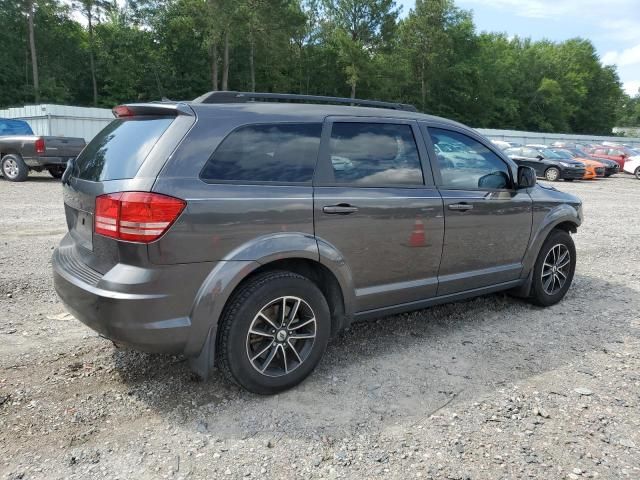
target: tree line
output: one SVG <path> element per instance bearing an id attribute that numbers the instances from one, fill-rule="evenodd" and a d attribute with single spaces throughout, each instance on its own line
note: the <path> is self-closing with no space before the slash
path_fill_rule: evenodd
<path id="1" fill-rule="evenodd" d="M 209 90 L 265 91 L 353 97 L 412 103 L 421 111 L 454 119 L 476 127 L 540 131 L 608 134 L 619 119 L 631 123 L 639 101 L 624 94 L 615 67 L 603 66 L 593 45 L 588 39 L 575 38 L 562 42 L 539 41 L 497 33 L 477 33 L 471 12 L 458 8 L 452 0 L 417 0 L 414 8 L 403 14 L 393 0 L 128 0 L 123 6 L 115 0 L 0 0 L 0 107 L 42 102 L 107 107 L 123 102 L 168 99 L 192 99 Z"/>

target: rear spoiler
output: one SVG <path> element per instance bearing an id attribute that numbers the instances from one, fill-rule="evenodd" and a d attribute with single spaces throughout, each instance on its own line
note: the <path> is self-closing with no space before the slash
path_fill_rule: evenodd
<path id="1" fill-rule="evenodd" d="M 116 106 L 112 109 L 113 115 L 117 118 L 121 118 L 135 116 L 174 116 L 183 115 L 194 116 L 193 110 L 187 105 L 183 103 L 138 103 L 134 104 L 125 104 Z"/>

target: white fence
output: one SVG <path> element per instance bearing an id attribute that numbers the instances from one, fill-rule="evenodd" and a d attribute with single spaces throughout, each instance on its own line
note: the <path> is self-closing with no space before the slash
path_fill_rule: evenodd
<path id="1" fill-rule="evenodd" d="M 51 104 L 41 104 L 0 110 L 0 118 L 10 118 L 26 120 L 37 135 L 47 135 L 73 137 L 82 137 L 88 142 L 103 128 L 114 119 L 111 109 L 68 106 Z M 561 141 L 581 143 L 601 143 L 605 141 L 623 143 L 640 147 L 640 138 L 589 135 L 557 134 L 519 131 L 511 130 L 476 129 L 482 134 L 492 139 L 511 141 L 524 144 L 533 143 L 551 144 L 556 141 Z"/>
<path id="2" fill-rule="evenodd" d="M 84 138 L 87 143 L 114 118 L 110 109 L 82 107 L 69 106 L 50 104 L 42 104 L 38 105 L 31 105 L 23 107 L 0 110 L 0 118 L 8 118 L 25 120 L 29 124 L 36 135 L 48 136 L 79 137 Z"/>
<path id="3" fill-rule="evenodd" d="M 581 143 L 593 143 L 612 142 L 640 147 L 640 138 L 628 137 L 605 136 L 589 135 L 567 134 L 559 134 L 532 132 L 528 132 L 511 130 L 477 129 L 482 135 L 494 140 L 501 140 L 526 144 L 548 144 L 559 141 Z"/>

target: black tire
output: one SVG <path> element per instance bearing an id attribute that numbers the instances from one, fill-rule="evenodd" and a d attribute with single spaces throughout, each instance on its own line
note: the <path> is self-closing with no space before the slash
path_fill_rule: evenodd
<path id="1" fill-rule="evenodd" d="M 639 167 L 635 170 L 634 174 L 636 178 L 636 179 L 640 180 L 640 167 Z"/>
<path id="2" fill-rule="evenodd" d="M 558 181 L 560 178 L 560 171 L 558 168 L 554 167 L 549 167 L 544 173 L 545 179 L 548 181 Z"/>
<path id="3" fill-rule="evenodd" d="M 571 285 L 575 271 L 576 263 L 576 251 L 574 243 L 569 233 L 563 230 L 553 230 L 545 241 L 539 253 L 534 267 L 531 293 L 529 300 L 533 303 L 540 306 L 550 306 L 556 304 L 564 297 Z M 545 266 L 545 260 L 551 253 L 552 249 L 556 248 L 560 245 L 563 246 L 570 255 L 568 267 L 562 271 L 566 277 L 564 283 L 556 292 L 546 286 L 543 279 L 543 267 L 546 267 L 545 273 L 550 272 L 549 268 Z M 558 270 L 552 270 L 551 275 L 555 275 L 559 280 L 561 276 L 554 273 Z M 547 275 L 546 280 L 550 279 Z"/>
<path id="4" fill-rule="evenodd" d="M 53 178 L 58 179 L 62 178 L 63 175 L 65 170 L 65 167 L 57 166 L 55 167 L 49 167 L 48 170 L 50 174 Z"/>
<path id="5" fill-rule="evenodd" d="M 8 180 L 14 182 L 21 182 L 27 179 L 29 171 L 29 167 L 24 162 L 21 156 L 17 154 L 8 154 L 3 157 L 2 158 L 0 166 L 1 166 L 3 176 Z"/>
<path id="6" fill-rule="evenodd" d="M 273 394 L 289 389 L 301 382 L 312 372 L 319 362 L 326 349 L 331 329 L 330 311 L 326 300 L 319 288 L 306 277 L 287 271 L 273 271 L 258 275 L 251 279 L 236 292 L 228 302 L 222 315 L 217 337 L 216 356 L 217 365 L 227 379 L 254 393 L 263 394 Z M 298 321 L 299 326 L 308 321 L 312 314 L 315 319 L 313 340 L 303 340 L 300 355 L 291 345 L 291 338 L 278 341 L 278 336 L 284 328 L 264 333 L 275 333 L 272 338 L 250 337 L 249 330 L 261 318 L 257 315 L 270 305 L 279 313 L 267 315 L 277 322 L 280 315 L 279 304 L 274 301 L 283 297 L 297 297 L 306 303 L 307 317 Z M 270 353 L 274 348 L 276 353 L 268 367 L 276 369 L 281 366 L 280 372 L 262 373 L 258 369 L 266 364 Z M 257 357 L 254 363 L 250 357 L 257 351 L 262 351 L 262 345 L 275 345 L 272 349 L 266 352 L 265 357 Z M 264 342 L 250 352 L 256 343 L 255 340 Z M 293 366 L 292 370 L 285 374 L 286 365 Z M 294 308 L 286 309 L 286 300 L 284 310 L 289 315 Z M 301 345 L 298 340 L 293 340 L 295 346 Z M 303 361 L 297 363 L 296 356 Z M 282 350 L 278 349 L 278 342 Z"/>

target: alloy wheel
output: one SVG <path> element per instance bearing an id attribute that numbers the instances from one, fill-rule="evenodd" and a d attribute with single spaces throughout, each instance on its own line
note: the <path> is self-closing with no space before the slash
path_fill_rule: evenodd
<path id="1" fill-rule="evenodd" d="M 555 181 L 559 178 L 559 174 L 558 170 L 554 168 L 551 168 L 546 171 L 545 176 L 548 181 Z"/>
<path id="2" fill-rule="evenodd" d="M 543 264 L 541 276 L 543 289 L 547 295 L 554 295 L 560 291 L 564 286 L 568 277 L 571 264 L 571 256 L 569 250 L 565 244 L 555 244 L 549 251 L 546 256 Z"/>
<path id="3" fill-rule="evenodd" d="M 10 178 L 16 178 L 19 173 L 19 168 L 17 163 L 13 158 L 9 158 L 3 161 L 2 167 L 4 175 Z"/>
<path id="4" fill-rule="evenodd" d="M 264 306 L 255 316 L 248 331 L 246 341 L 246 351 L 253 368 L 262 374 L 271 377 L 278 377 L 289 374 L 303 364 L 311 352 L 316 336 L 316 319 L 313 311 L 309 304 L 299 297 L 291 296 L 285 296 L 274 299 Z"/>

